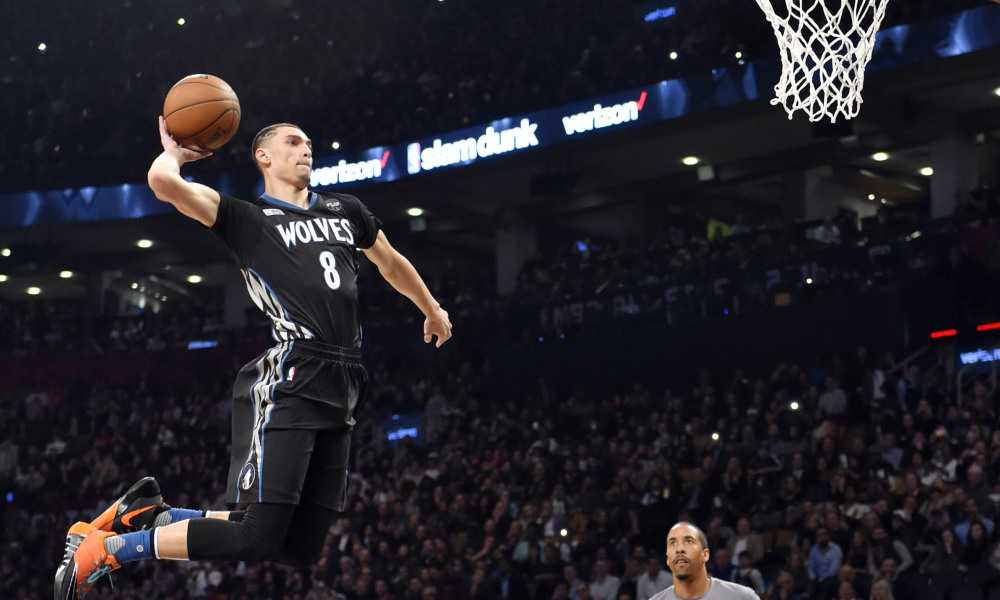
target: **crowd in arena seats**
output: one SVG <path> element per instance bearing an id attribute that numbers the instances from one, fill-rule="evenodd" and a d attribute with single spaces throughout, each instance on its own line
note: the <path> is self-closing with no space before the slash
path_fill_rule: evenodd
<path id="1" fill-rule="evenodd" d="M 792 358 L 763 369 L 701 370 L 688 386 L 656 389 L 640 381 L 610 394 L 591 390 L 551 388 L 544 378 L 527 392 L 490 403 L 480 335 L 457 337 L 435 354 L 434 363 L 376 349 L 369 364 L 373 382 L 359 416 L 347 510 L 332 528 L 321 557 L 312 568 L 298 571 L 274 564 L 145 562 L 128 565 L 87 595 L 97 600 L 165 599 L 410 600 L 597 598 L 638 600 L 671 582 L 662 556 L 666 527 L 681 519 L 703 526 L 713 555 L 712 575 L 753 586 L 765 598 L 999 598 L 1000 448 L 996 392 L 987 378 L 961 389 L 944 364 L 904 362 L 901 348 L 858 348 L 856 353 L 806 362 Z M 74 520 L 91 518 L 133 481 L 146 474 L 157 476 L 172 506 L 223 510 L 229 448 L 229 388 L 242 354 L 231 359 L 231 372 L 153 379 L 137 370 L 113 384 L 95 381 L 69 389 L 49 383 L 1 390 L 0 403 L 0 507 L 7 544 L 0 548 L 0 597 L 30 600 L 49 596 L 52 573 L 62 554 L 64 533 Z M 179 318 L 148 317 L 141 329 L 128 319 L 112 321 L 102 351 L 141 355 L 155 337 L 180 343 L 190 334 L 217 330 L 218 315 Z M 423 412 L 422 438 L 387 441 L 382 424 L 398 411 Z M 983 226 L 989 212 L 973 198 L 958 209 L 952 233 Z M 471 294 L 450 282 L 442 282 L 450 297 Z M 110 338 L 139 341 L 108 346 Z M 37 347 L 37 357 L 57 348 Z"/>
<path id="2" fill-rule="evenodd" d="M 582 3 L 565 0 L 515 0 L 494 4 L 447 1 L 371 0 L 362 4 L 322 1 L 296 5 L 285 2 L 164 4 L 147 0 L 132 0 L 112 12 L 79 3 L 63 3 L 51 11 L 24 9 L 19 17 L 19 30 L 39 33 L 44 39 L 14 35 L 0 39 L 0 55 L 9 68 L 0 75 L 0 118 L 6 125 L 0 133 L 0 191 L 4 192 L 140 182 L 158 148 L 154 119 L 170 84 L 191 73 L 212 72 L 235 86 L 243 111 L 240 138 L 217 152 L 204 168 L 255 177 L 246 148 L 253 133 L 271 122 L 294 121 L 317 141 L 317 153 L 336 139 L 344 150 L 358 150 L 447 131 L 717 67 L 737 64 L 736 51 L 748 60 L 778 54 L 773 34 L 756 4 L 737 0 L 681 1 L 674 16 L 650 26 L 641 19 L 643 3 L 604 0 Z M 982 4 L 985 0 L 952 0 L 935 2 L 889 2 L 883 28 Z M 221 50 L 205 57 L 204 39 L 216 39 Z"/>
<path id="3" fill-rule="evenodd" d="M 958 194 L 953 217 L 930 220 L 919 205 L 879 210 L 877 215 L 858 221 L 853 213 L 843 212 L 825 219 L 804 222 L 737 218 L 730 223 L 694 214 L 678 213 L 664 228 L 663 235 L 644 243 L 585 239 L 559 244 L 525 262 L 512 295 L 498 297 L 491 271 L 450 263 L 427 279 L 456 321 L 467 327 L 500 328 L 502 339 L 574 334 L 580 324 L 539 318 L 542 309 L 574 302 L 585 303 L 591 324 L 633 315 L 650 315 L 670 323 L 702 320 L 725 314 L 743 314 L 775 306 L 783 295 L 853 294 L 930 278 L 949 281 L 967 305 L 961 309 L 970 314 L 1000 301 L 1000 285 L 992 283 L 1000 273 L 1000 248 L 995 241 L 995 224 L 1000 215 L 1000 197 L 994 189 L 984 188 Z M 63 351 L 98 355 L 110 352 L 180 348 L 202 341 L 221 343 L 265 337 L 268 325 L 256 308 L 247 307 L 247 324 L 241 330 L 222 327 L 223 315 L 213 307 L 166 307 L 158 312 L 134 307 L 122 314 L 86 315 L 84 304 L 68 299 L 5 303 L 0 309 L 0 355 L 34 355 Z M 409 303 L 376 276 L 367 276 L 372 267 L 363 260 L 361 302 L 365 322 L 370 325 L 398 322 L 401 315 L 415 316 Z M 613 302 L 620 297 L 629 298 L 623 308 Z"/>
<path id="4" fill-rule="evenodd" d="M 623 316 L 650 315 L 672 322 L 705 320 L 722 314 L 742 314 L 773 306 L 781 294 L 851 294 L 898 284 L 908 278 L 947 277 L 975 304 L 988 304 L 1000 297 L 1000 289 L 988 283 L 1000 265 L 989 239 L 999 212 L 994 189 L 962 194 L 953 218 L 931 221 L 919 207 L 880 212 L 859 227 L 852 214 L 809 222 L 783 222 L 773 218 L 754 224 L 740 217 L 732 225 L 694 215 L 681 215 L 666 228 L 664 235 L 645 244 L 586 239 L 559 245 L 528 260 L 520 272 L 514 294 L 498 298 L 490 270 L 449 265 L 429 278 L 435 293 L 448 306 L 453 320 L 467 327 L 499 327 L 502 322 L 519 337 L 570 335 L 580 328 L 574 323 L 539 320 L 540 309 L 576 301 L 588 304 L 588 320 L 595 323 Z M 0 354 L 28 356 L 63 351 L 89 354 L 181 348 L 200 341 L 223 342 L 266 336 L 267 324 L 256 308 L 248 307 L 246 327 L 234 330 L 222 327 L 222 314 L 214 309 L 164 307 L 160 312 L 133 307 L 124 314 L 85 315 L 85 305 L 71 299 L 5 303 L 0 309 L 0 338 L 6 340 Z M 366 324 L 393 323 L 402 315 L 415 315 L 406 300 L 373 275 L 361 291 Z M 624 308 L 613 306 L 613 299 L 624 296 L 630 299 Z M 836 239 L 822 239 L 827 229 L 836 231 Z M 372 267 L 364 261 L 362 278 Z"/>
<path id="5" fill-rule="evenodd" d="M 458 342 L 435 366 L 372 364 L 373 384 L 359 424 L 347 510 L 330 531 L 322 556 L 310 570 L 297 571 L 273 564 L 148 562 L 128 565 L 87 596 L 99 599 L 442 599 L 648 598 L 638 591 L 669 584 L 662 555 L 666 527 L 678 519 L 691 520 L 703 526 L 713 552 L 712 575 L 754 586 L 764 598 L 986 598 L 1000 593 L 996 523 L 1000 501 L 1000 442 L 994 390 L 980 380 L 959 403 L 953 380 L 938 367 L 894 370 L 893 349 L 864 350 L 820 364 L 781 363 L 766 373 L 701 371 L 690 389 L 648 389 L 639 383 L 613 397 L 547 389 L 543 380 L 533 393 L 501 405 L 484 402 L 483 369 Z M 155 384 L 142 378 L 118 389 L 95 383 L 62 397 L 44 390 L 6 390 L 0 410 L 0 480 L 10 493 L 2 510 L 7 543 L 0 551 L 0 596 L 21 599 L 48 597 L 52 570 L 61 555 L 64 532 L 75 518 L 90 518 L 140 475 L 156 475 L 171 505 L 221 510 L 228 459 L 228 373 L 207 379 Z M 369 433 L 404 398 L 426 414 L 423 438 L 390 443 Z"/>

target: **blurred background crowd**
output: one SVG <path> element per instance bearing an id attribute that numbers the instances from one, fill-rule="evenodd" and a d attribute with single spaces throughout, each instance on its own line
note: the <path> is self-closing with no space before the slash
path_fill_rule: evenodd
<path id="1" fill-rule="evenodd" d="M 448 265 L 428 282 L 455 322 L 455 339 L 433 355 L 418 347 L 413 308 L 370 276 L 364 282 L 365 360 L 373 379 L 356 427 L 348 509 L 331 530 L 321 558 L 311 569 L 295 570 L 273 564 L 143 562 L 121 569 L 87 596 L 96 600 L 334 600 L 645 600 L 672 582 L 663 557 L 666 529 L 677 520 L 692 520 L 708 534 L 712 575 L 752 586 L 763 599 L 1000 599 L 1000 455 L 995 372 L 988 368 L 961 381 L 945 348 L 902 338 L 851 347 L 803 329 L 810 354 L 737 347 L 735 360 L 683 370 L 667 361 L 638 375 L 623 356 L 599 356 L 608 383 L 590 386 L 595 376 L 540 369 L 503 379 L 495 356 L 530 355 L 537 347 L 595 348 L 605 336 L 627 341 L 651 330 L 665 339 L 733 317 L 765 323 L 786 305 L 807 306 L 824 298 L 863 299 L 890 288 L 906 295 L 933 288 L 949 301 L 942 311 L 967 324 L 995 314 L 998 298 L 997 196 L 982 188 L 961 194 L 952 217 L 931 221 L 921 208 L 880 212 L 864 224 L 839 213 L 820 223 L 719 221 L 679 208 L 662 238 L 641 245 L 585 240 L 540 252 L 523 266 L 515 293 L 498 297 L 493 273 Z M 240 32 L 245 54 L 279 75 L 240 90 L 248 132 L 289 116 L 267 112 L 290 102 L 312 121 L 299 123 L 320 141 L 360 150 L 719 66 L 773 52 L 774 38 L 753 2 L 690 2 L 677 18 L 650 28 L 637 18 L 640 3 L 513 0 L 500 4 L 374 0 L 361 4 L 268 2 L 164 3 L 129 0 L 120 19 L 91 14 L 83 3 L 56 3 L 57 20 L 36 9 L 4 24 L 46 33 L 46 50 L 27 56 L 1 35 L 0 120 L 0 192 L 142 180 L 150 157 L 120 149 L 147 146 L 164 85 L 204 65 L 207 39 Z M 74 301 L 7 302 L 0 313 L 0 502 L 0 598 L 46 599 L 70 523 L 94 516 L 140 476 L 154 475 L 173 506 L 222 511 L 229 452 L 229 386 L 238 368 L 269 342 L 267 324 L 255 317 L 244 329 L 226 329 L 218 306 L 92 315 Z M 885 27 L 950 12 L 981 1 L 890 2 Z M 211 168 L 247 174 L 252 167 L 235 144 L 222 150 Z M 303 45 L 326 47 L 331 60 L 319 64 L 296 59 Z M 151 62 L 146 51 L 174 39 L 173 52 Z M 72 54 L 77 68 L 38 68 Z M 365 44 L 375 30 L 392 48 Z M 416 422 L 417 437 L 394 436 Z M 226 79 L 226 57 L 218 57 L 219 75 Z M 579 311 L 560 309 L 584 297 Z"/>
<path id="2" fill-rule="evenodd" d="M 829 340 L 814 339 L 815 357 L 787 356 L 765 367 L 701 368 L 664 387 L 642 377 L 615 390 L 552 384 L 546 376 L 491 390 L 486 338 L 493 335 L 504 352 L 517 353 L 551 334 L 582 338 L 614 319 L 625 332 L 657 321 L 668 337 L 675 324 L 667 307 L 586 322 L 573 330 L 510 331 L 516 309 L 565 289 L 593 285 L 597 262 L 629 260 L 652 277 L 698 267 L 708 276 L 728 262 L 708 259 L 710 247 L 723 255 L 776 234 L 772 223 L 714 238 L 682 240 L 706 250 L 681 262 L 657 258 L 673 246 L 615 251 L 573 247 L 525 265 L 523 290 L 503 301 L 461 285 L 459 274 L 430 282 L 462 333 L 432 358 L 398 343 L 417 322 L 400 325 L 377 288 L 365 307 L 373 324 L 365 354 L 373 380 L 356 431 L 348 509 L 331 531 L 320 562 L 301 572 L 272 564 L 143 562 L 114 573 L 115 587 L 100 585 L 88 597 L 132 599 L 509 599 L 592 598 L 642 600 L 671 583 L 663 553 L 666 528 L 681 518 L 701 524 L 709 538 L 713 576 L 749 584 L 764 598 L 993 598 L 1000 594 L 996 521 L 1000 504 L 1000 436 L 996 416 L 995 379 L 987 372 L 960 385 L 947 358 L 933 351 L 915 355 L 901 343 L 827 352 Z M 3 320 L 6 360 L 50 365 L 33 383 L 23 377 L 4 389 L 0 410 L 0 485 L 8 496 L 0 505 L 7 544 L 0 550 L 0 591 L 7 598 L 48 598 L 52 568 L 62 553 L 64 532 L 73 520 L 92 517 L 141 475 L 157 476 L 169 504 L 204 509 L 222 509 L 229 448 L 229 383 L 253 344 L 266 345 L 263 323 L 220 335 L 218 314 L 121 316 L 107 321 L 104 329 L 69 314 L 53 321 L 89 336 L 50 338 L 25 324 L 46 322 L 53 306 L 36 303 L 3 313 L 34 316 Z M 936 223 L 918 220 L 867 232 L 882 244 L 901 243 L 914 226 L 933 233 L 875 282 L 871 272 L 854 273 L 827 291 L 845 298 L 915 277 L 926 284 L 988 276 L 992 253 L 975 254 L 973 241 L 995 227 L 996 213 L 976 202 L 970 210 Z M 217 367 L 199 371 L 147 369 L 182 348 L 192 338 L 216 340 Z M 60 355 L 108 363 L 110 372 L 59 384 Z M 803 253 L 853 252 L 857 243 L 818 241 L 813 230 L 803 243 Z M 419 436 L 389 440 L 385 423 L 418 415 Z M 726 315 L 699 309 L 683 317 L 695 327 Z M 775 308 L 741 301 L 748 318 L 766 319 Z M 800 278 L 787 288 L 801 294 L 811 285 Z M 970 294 L 960 296 L 971 308 L 982 301 Z M 625 275 L 621 286 L 642 284 Z"/>

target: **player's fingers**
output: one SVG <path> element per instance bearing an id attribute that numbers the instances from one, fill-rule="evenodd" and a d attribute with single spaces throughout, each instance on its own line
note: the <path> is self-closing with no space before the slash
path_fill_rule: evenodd
<path id="1" fill-rule="evenodd" d="M 448 324 L 446 328 L 442 331 L 444 332 L 438 334 L 438 341 L 436 347 L 440 348 L 444 343 L 452 337 L 452 333 L 450 324 Z"/>

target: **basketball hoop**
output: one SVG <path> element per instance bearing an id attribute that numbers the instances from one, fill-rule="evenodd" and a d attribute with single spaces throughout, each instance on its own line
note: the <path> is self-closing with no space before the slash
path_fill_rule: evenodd
<path id="1" fill-rule="evenodd" d="M 771 3 L 780 0 L 756 0 L 774 29 L 780 50 L 782 74 L 775 88 L 776 96 L 770 104 L 783 106 L 791 120 L 795 110 L 806 112 L 810 121 L 818 121 L 827 116 L 834 123 L 839 116 L 849 120 L 858 115 L 862 101 L 861 94 L 864 82 L 864 70 L 871 58 L 876 34 L 884 16 L 888 0 L 783 0 L 788 13 L 783 16 L 776 13 Z"/>

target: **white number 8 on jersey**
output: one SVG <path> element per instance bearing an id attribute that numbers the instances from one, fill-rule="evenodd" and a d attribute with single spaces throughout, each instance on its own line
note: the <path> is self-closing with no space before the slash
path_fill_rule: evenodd
<path id="1" fill-rule="evenodd" d="M 328 286 L 334 290 L 339 289 L 341 282 L 340 275 L 336 268 L 336 260 L 334 254 L 329 251 L 323 251 L 319 256 L 319 260 L 324 271 L 324 278 Z"/>

